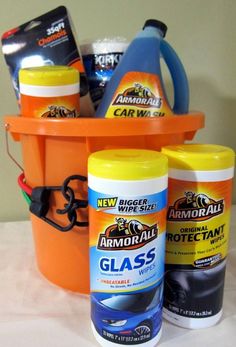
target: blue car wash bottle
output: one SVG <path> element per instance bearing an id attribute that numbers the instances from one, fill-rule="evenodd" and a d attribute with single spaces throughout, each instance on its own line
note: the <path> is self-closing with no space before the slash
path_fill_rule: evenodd
<path id="1" fill-rule="evenodd" d="M 167 157 L 156 151 L 136 149 L 101 150 L 90 155 L 88 163 L 89 209 L 90 280 L 91 316 L 92 329 L 96 340 L 104 347 L 125 345 L 136 346 L 155 347 L 161 336 L 163 296 L 163 285 L 165 256 L 167 187 Z"/>
<path id="2" fill-rule="evenodd" d="M 170 116 L 176 114 L 184 114 L 188 112 L 189 98 L 189 90 L 187 77 L 185 71 L 181 62 L 174 50 L 164 39 L 168 27 L 163 23 L 157 20 L 150 19 L 145 22 L 142 32 L 141 30 L 128 47 L 124 55 L 117 66 L 106 88 L 105 93 L 99 106 L 96 113 L 96 117 L 114 118 L 127 117 L 157 117 Z M 167 99 L 162 77 L 160 62 L 162 56 L 170 72 L 172 79 L 174 91 L 174 104 L 172 109 Z"/>

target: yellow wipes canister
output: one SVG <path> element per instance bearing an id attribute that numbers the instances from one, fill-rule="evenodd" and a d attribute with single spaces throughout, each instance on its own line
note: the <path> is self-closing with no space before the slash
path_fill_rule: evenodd
<path id="1" fill-rule="evenodd" d="M 232 184 L 234 169 L 234 152 L 229 148 L 217 145 L 191 144 L 168 146 L 161 150 L 168 157 L 169 165 L 169 178 L 168 182 L 169 188 L 167 220 L 165 289 L 163 314 L 166 319 L 180 326 L 194 329 L 212 326 L 221 318 L 226 261 L 229 236 Z"/>
<path id="2" fill-rule="evenodd" d="M 162 315 L 164 263 L 165 254 L 167 187 L 167 159 L 162 153 L 146 150 L 123 149 L 119 150 L 106 150 L 93 153 L 88 160 L 89 212 L 90 253 L 91 316 L 93 332 L 98 342 L 103 346 L 127 345 L 144 346 L 155 346 L 161 337 Z"/>
<path id="3" fill-rule="evenodd" d="M 72 67 L 66 66 L 52 65 L 54 66 L 44 66 L 20 69 L 19 73 L 20 105 L 21 115 L 25 117 L 48 118 L 52 119 L 63 118 L 75 118 L 79 116 L 80 104 L 80 83 L 79 85 L 80 77 L 78 70 Z"/>

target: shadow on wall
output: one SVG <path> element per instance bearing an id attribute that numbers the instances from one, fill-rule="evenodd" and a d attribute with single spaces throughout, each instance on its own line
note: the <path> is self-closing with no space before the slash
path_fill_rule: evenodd
<path id="1" fill-rule="evenodd" d="M 236 98 L 223 96 L 219 88 L 213 83 L 204 78 L 189 79 L 190 93 L 190 111 L 202 111 L 205 115 L 205 128 L 198 131 L 193 141 L 204 143 L 213 143 L 231 147 L 235 152 L 236 150 Z M 171 101 L 173 98 L 172 83 L 168 80 L 165 84 L 167 93 Z"/>
<path id="2" fill-rule="evenodd" d="M 217 87 L 216 83 L 211 82 L 205 78 L 190 80 L 190 110 L 198 110 L 204 112 L 205 116 L 205 128 L 199 131 L 194 139 L 195 142 L 206 143 L 212 143 L 230 147 L 236 152 L 236 97 L 224 95 L 224 91 Z M 234 179 L 234 184 L 233 203 L 236 203 L 236 179 Z"/>
<path id="3" fill-rule="evenodd" d="M 201 78 L 189 79 L 190 93 L 190 111 L 202 111 L 205 115 L 205 128 L 198 131 L 192 142 L 217 144 L 230 147 L 236 152 L 236 98 L 231 97 L 223 94 L 224 91 L 217 87 L 217 83 L 212 80 L 210 81 L 204 77 Z M 173 98 L 172 83 L 168 80 L 165 85 L 171 101 Z M 234 181 L 233 203 L 236 203 L 236 177 Z"/>
<path id="4" fill-rule="evenodd" d="M 190 110 L 199 110 L 205 113 L 206 119 L 205 128 L 199 132 L 196 138 L 198 141 L 219 144 L 231 147 L 232 149 L 236 150 L 236 138 L 235 134 L 236 122 L 236 98 L 224 96 L 216 85 L 204 79 L 195 79 L 190 81 Z"/>

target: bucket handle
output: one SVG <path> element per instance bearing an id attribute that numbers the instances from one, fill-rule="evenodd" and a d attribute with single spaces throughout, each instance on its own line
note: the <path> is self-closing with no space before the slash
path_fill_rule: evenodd
<path id="1" fill-rule="evenodd" d="M 7 154 L 13 162 L 17 165 L 19 169 L 23 172 L 24 170 L 20 164 L 18 162 L 13 156 L 10 151 L 9 141 L 8 134 L 8 133 L 10 126 L 7 122 L 5 125 L 5 138 L 6 150 Z"/>

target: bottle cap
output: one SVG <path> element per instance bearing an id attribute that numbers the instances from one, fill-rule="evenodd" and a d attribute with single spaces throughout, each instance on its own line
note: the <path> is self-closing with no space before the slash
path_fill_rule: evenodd
<path id="1" fill-rule="evenodd" d="M 28 68 L 20 69 L 19 74 L 19 82 L 30 85 L 41 86 L 57 86 L 73 84 L 79 83 L 79 72 L 75 68 L 67 66 L 54 65 L 52 66 L 45 66 Z"/>
<path id="2" fill-rule="evenodd" d="M 107 179 L 122 180 L 140 180 L 156 178 L 167 174 L 168 168 L 168 162 L 166 156 L 156 151 L 136 149 L 118 149 L 116 150 L 105 150 L 96 152 L 90 155 L 88 165 L 88 172 L 94 176 Z"/>
<path id="3" fill-rule="evenodd" d="M 167 146 L 162 148 L 162 153 L 168 157 L 169 167 L 174 169 L 198 171 L 211 170 L 221 170 L 230 168 L 234 167 L 235 155 L 234 151 L 230 148 L 224 146 L 212 144 L 181 144 L 183 145 Z"/>
<path id="4" fill-rule="evenodd" d="M 150 19 L 146 20 L 146 21 L 143 27 L 144 30 L 147 26 L 151 26 L 157 28 L 161 30 L 163 34 L 163 37 L 165 37 L 167 31 L 167 27 L 166 24 L 158 20 L 154 19 Z"/>

